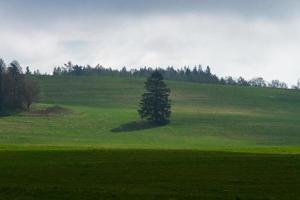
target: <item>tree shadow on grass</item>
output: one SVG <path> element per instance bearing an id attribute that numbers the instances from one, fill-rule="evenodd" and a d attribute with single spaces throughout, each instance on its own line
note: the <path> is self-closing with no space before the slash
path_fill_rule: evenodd
<path id="1" fill-rule="evenodd" d="M 142 130 L 151 129 L 161 126 L 154 123 L 146 121 L 134 121 L 132 122 L 126 123 L 121 125 L 118 127 L 111 130 L 113 132 L 130 132 Z"/>
<path id="2" fill-rule="evenodd" d="M 3 110 L 5 111 L 0 111 L 0 118 L 2 118 L 16 115 L 22 112 L 18 110 L 16 111 L 11 111 Z"/>
<path id="3" fill-rule="evenodd" d="M 8 113 L 7 113 L 0 113 L 0 118 L 2 118 L 7 117 L 12 115 Z"/>

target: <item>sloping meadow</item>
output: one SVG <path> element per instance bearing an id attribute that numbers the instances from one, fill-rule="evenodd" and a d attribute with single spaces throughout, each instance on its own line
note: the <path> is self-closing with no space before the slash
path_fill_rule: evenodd
<path id="1" fill-rule="evenodd" d="M 209 85 L 194 83 L 167 81 L 167 85 L 171 88 L 172 110 L 171 124 L 164 126 L 152 126 L 140 120 L 137 113 L 139 99 L 143 91 L 143 85 L 144 79 L 139 79 L 103 76 L 71 76 L 45 77 L 36 78 L 42 89 L 40 101 L 33 109 L 30 114 L 26 113 L 21 113 L 14 116 L 2 117 L 0 121 L 0 146 L 6 150 L 10 146 L 25 146 L 31 148 L 51 146 L 79 148 L 120 148 L 151 149 L 191 149 L 204 150 L 261 152 L 299 152 L 300 140 L 300 92 L 293 90 L 286 90 L 263 88 L 252 88 L 215 85 Z M 59 113 L 42 113 L 54 110 Z"/>

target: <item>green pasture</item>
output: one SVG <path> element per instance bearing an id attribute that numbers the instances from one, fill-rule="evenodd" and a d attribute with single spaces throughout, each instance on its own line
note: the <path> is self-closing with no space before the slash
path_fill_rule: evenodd
<path id="1" fill-rule="evenodd" d="M 137 113 L 139 98 L 143 91 L 144 79 L 117 77 L 86 77 L 63 76 L 59 77 L 34 77 L 40 84 L 42 92 L 39 102 L 29 111 L 0 117 L 0 199 L 16 199 L 20 200 L 43 199 L 197 199 L 240 200 L 295 200 L 300 198 L 300 91 L 263 88 L 249 88 L 170 81 L 166 81 L 172 92 L 172 115 L 170 124 L 158 127 L 140 120 Z M 46 108 L 61 108 L 61 112 L 45 113 Z"/>

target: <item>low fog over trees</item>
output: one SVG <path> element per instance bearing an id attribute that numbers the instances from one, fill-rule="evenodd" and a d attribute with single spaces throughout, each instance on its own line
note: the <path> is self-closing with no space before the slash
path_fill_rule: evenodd
<path id="1" fill-rule="evenodd" d="M 11 62 L 7 67 L 5 63 L 1 58 L 0 60 L 0 112 L 6 110 L 14 110 L 29 109 L 32 103 L 36 101 L 39 93 L 39 88 L 37 84 L 33 81 L 27 79 L 23 73 L 20 64 L 16 61 Z"/>

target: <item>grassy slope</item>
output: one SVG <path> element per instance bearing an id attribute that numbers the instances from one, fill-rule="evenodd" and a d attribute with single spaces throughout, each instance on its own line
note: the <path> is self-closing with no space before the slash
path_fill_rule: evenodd
<path id="1" fill-rule="evenodd" d="M 65 105 L 76 112 L 72 115 L 64 115 L 52 117 L 32 117 L 25 113 L 14 116 L 0 118 L 0 185 L 0 199 L 177 199 L 273 199 L 299 199 L 300 175 L 300 133 L 300 93 L 295 91 L 215 86 L 178 82 L 167 82 L 172 89 L 173 109 L 172 124 L 163 127 L 124 132 L 112 132 L 111 130 L 127 123 L 137 120 L 136 107 L 139 96 L 143 90 L 143 80 L 105 77 L 62 77 L 54 78 L 48 77 L 40 81 L 43 91 L 41 102 L 35 109 L 55 104 Z M 248 151 L 253 154 L 188 151 L 183 149 L 233 151 Z M 135 148 L 140 150 L 114 150 L 110 148 Z M 141 150 L 141 148 L 160 149 L 181 149 L 183 150 Z M 275 154 L 275 152 L 296 153 L 294 154 Z M 128 128 L 139 129 L 135 125 Z M 262 154 L 262 152 L 272 152 L 272 154 Z M 90 147 L 96 150 L 83 150 Z M 103 151 L 97 148 L 109 148 Z"/>
<path id="2" fill-rule="evenodd" d="M 21 114 L 17 116 L 1 118 L 0 123 L 0 148 L 5 149 L 13 149 L 24 146 L 31 148 L 43 148 L 43 146 L 58 146 L 74 148 L 124 148 L 175 149 L 188 149 L 255 152 L 300 152 L 300 92 L 284 90 L 231 87 L 180 82 L 167 82 L 172 90 L 173 109 L 172 122 L 169 126 L 138 130 L 139 127 L 131 126 L 132 131 L 118 132 L 112 132 L 112 130 L 122 125 L 138 120 L 136 111 L 140 95 L 143 91 L 143 80 L 113 77 L 47 77 L 39 80 L 43 90 L 40 107 L 50 104 L 59 104 L 70 108 L 76 112 L 72 115 L 39 118 Z"/>

